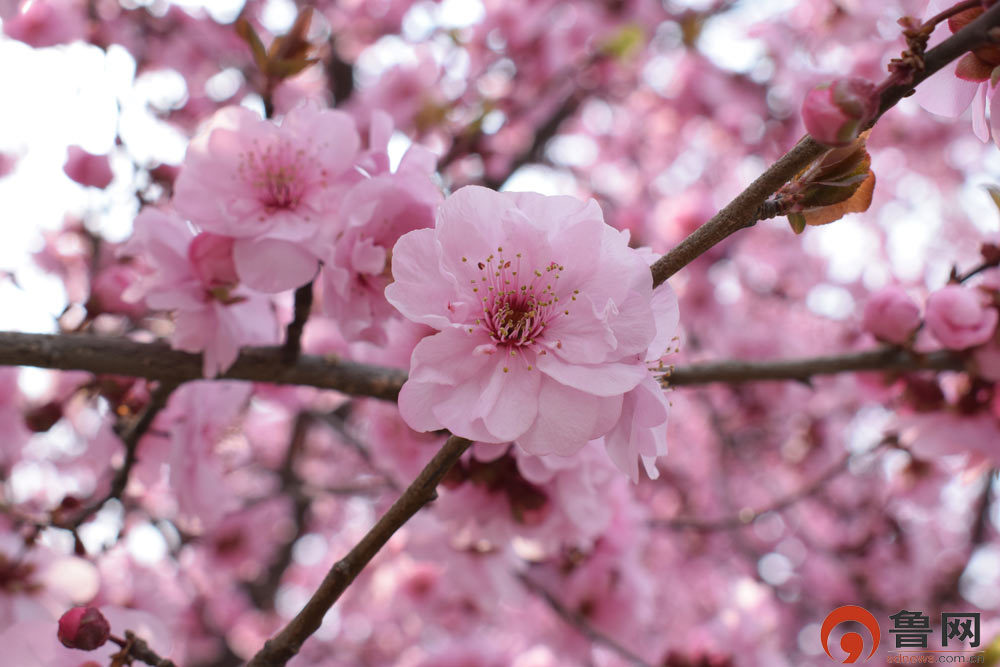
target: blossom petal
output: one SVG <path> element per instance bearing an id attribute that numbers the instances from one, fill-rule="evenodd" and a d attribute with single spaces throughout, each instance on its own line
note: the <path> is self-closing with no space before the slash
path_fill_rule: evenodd
<path id="1" fill-rule="evenodd" d="M 454 321 L 462 321 L 473 305 L 459 296 L 455 277 L 442 270 L 440 255 L 441 249 L 436 240 L 435 231 L 430 228 L 410 231 L 398 240 L 393 250 L 392 271 L 394 282 L 386 287 L 385 294 L 387 300 L 408 319 L 439 329 L 446 329 Z"/>
<path id="2" fill-rule="evenodd" d="M 275 293 L 299 287 L 307 283 L 315 277 L 318 267 L 318 259 L 300 245 L 286 241 L 266 238 L 257 240 L 239 239 L 234 243 L 233 254 L 236 269 L 241 281 L 253 289 L 268 293 Z"/>
<path id="3" fill-rule="evenodd" d="M 644 364 L 634 361 L 629 363 L 623 362 L 608 362 L 600 364 L 588 365 L 573 363 L 553 354 L 538 355 L 537 362 L 538 369 L 561 384 L 598 396 L 611 396 L 629 391 L 639 384 L 648 373 Z"/>
<path id="4" fill-rule="evenodd" d="M 527 430 L 535 420 L 538 410 L 538 395 L 542 375 L 536 370 L 527 370 L 523 363 L 511 363 L 506 373 L 499 363 L 495 375 L 498 392 L 493 408 L 484 416 L 484 424 L 491 434 L 502 440 L 513 441 Z"/>

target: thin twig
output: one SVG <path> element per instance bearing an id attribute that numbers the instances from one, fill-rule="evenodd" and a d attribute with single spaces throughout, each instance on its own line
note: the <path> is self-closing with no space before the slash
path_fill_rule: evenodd
<path id="1" fill-rule="evenodd" d="M 568 608 L 543 586 L 524 573 L 519 573 L 517 576 L 527 589 L 545 601 L 548 606 L 569 625 L 592 642 L 603 645 L 634 665 L 640 667 L 652 667 L 652 665 L 622 645 L 595 628 L 579 613 Z"/>
<path id="2" fill-rule="evenodd" d="M 653 519 L 648 522 L 650 526 L 674 529 L 685 529 L 700 532 L 707 532 L 738 529 L 749 525 L 757 518 L 767 513 L 785 510 L 800 501 L 817 493 L 845 470 L 852 457 L 847 455 L 826 470 L 813 481 L 767 505 L 756 509 L 746 508 L 734 515 L 712 519 L 689 516 L 661 519 Z"/>
<path id="3" fill-rule="evenodd" d="M 179 384 L 172 382 L 163 382 L 151 394 L 150 401 L 121 436 L 125 449 L 125 456 L 122 466 L 116 471 L 107 493 L 87 504 L 70 518 L 54 522 L 54 526 L 71 530 L 75 530 L 103 507 L 109 500 L 121 498 L 127 486 L 132 469 L 137 461 L 137 453 L 139 442 L 146 433 L 161 410 L 165 408 L 170 396 Z"/>
<path id="4" fill-rule="evenodd" d="M 651 267 L 654 287 L 659 285 L 702 254 L 737 231 L 755 225 L 762 206 L 769 197 L 796 174 L 829 149 L 807 135 L 710 220 L 697 229 L 677 246 L 661 257 Z M 961 56 L 973 49 L 999 41 L 994 31 L 1000 24 L 1000 2 L 972 22 L 925 54 L 923 71 L 914 72 L 911 83 L 890 86 L 882 92 L 879 111 L 871 125 L 902 98 L 911 94 L 916 85 Z"/>
<path id="5" fill-rule="evenodd" d="M 123 659 L 127 659 L 129 665 L 135 659 L 153 667 L 177 667 L 173 661 L 161 657 L 150 647 L 146 641 L 136 635 L 131 630 L 126 630 L 124 639 L 113 636 L 108 638 L 122 648 L 117 655 Z"/>
<path id="6" fill-rule="evenodd" d="M 255 605 L 260 609 L 271 611 L 274 607 L 275 598 L 283 576 L 293 562 L 295 544 L 307 530 L 307 521 L 311 500 L 303 488 L 303 483 L 295 470 L 296 462 L 300 457 L 304 449 L 312 418 L 308 412 L 300 412 L 295 418 L 289 443 L 284 459 L 278 473 L 280 480 L 280 493 L 288 497 L 292 502 L 292 518 L 294 529 L 286 540 L 277 548 L 270 564 L 260 577 L 247 584 L 246 588 Z"/>
<path id="7" fill-rule="evenodd" d="M 286 331 L 286 338 L 283 348 L 283 363 L 290 365 L 295 363 L 301 352 L 301 338 L 313 304 L 313 281 L 296 289 L 294 295 L 294 304 L 293 319 L 288 325 Z"/>
<path id="8" fill-rule="evenodd" d="M 436 497 L 436 486 L 472 443 L 468 440 L 452 435 L 418 476 L 374 526 L 343 559 L 335 563 L 303 609 L 252 658 L 247 667 L 274 667 L 284 665 L 297 654 L 303 643 L 319 628 L 326 613 L 387 541 L 421 508 Z"/>

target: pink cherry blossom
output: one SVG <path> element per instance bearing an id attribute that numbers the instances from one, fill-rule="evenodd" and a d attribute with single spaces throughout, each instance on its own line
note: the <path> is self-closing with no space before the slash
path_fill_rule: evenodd
<path id="1" fill-rule="evenodd" d="M 77 146 L 69 146 L 68 151 L 68 156 L 63 168 L 65 173 L 73 180 L 83 185 L 104 189 L 111 183 L 113 176 L 107 155 L 98 155 L 92 154 Z"/>
<path id="2" fill-rule="evenodd" d="M 171 343 L 174 348 L 192 352 L 204 352 L 203 368 L 206 378 L 225 371 L 235 360 L 242 345 L 276 343 L 278 334 L 274 313 L 267 298 L 233 282 L 236 272 L 224 252 L 232 245 L 224 237 L 206 236 L 200 239 L 191 233 L 184 221 L 169 213 L 146 207 L 135 220 L 133 237 L 124 248 L 124 252 L 142 258 L 150 267 L 148 274 L 127 292 L 126 299 L 144 298 L 150 308 L 174 311 L 175 329 Z"/>
<path id="3" fill-rule="evenodd" d="M 386 327 L 397 313 L 384 297 L 385 287 L 392 281 L 389 269 L 392 248 L 400 236 L 412 230 L 433 226 L 436 208 L 443 197 L 433 179 L 435 157 L 420 146 L 412 146 L 403 157 L 396 171 L 391 173 L 386 150 L 392 127 L 390 117 L 377 113 L 371 124 L 371 147 L 358 163 L 372 176 L 356 184 L 345 196 L 343 206 L 346 229 L 325 259 L 323 274 L 325 311 L 336 320 L 345 339 L 350 342 L 363 340 L 382 345 L 387 343 Z"/>
<path id="4" fill-rule="evenodd" d="M 916 99 L 922 107 L 933 113 L 949 117 L 957 117 L 971 106 L 973 132 L 983 142 L 989 141 L 992 134 L 993 142 L 1000 146 L 1000 98 L 996 94 L 998 89 L 992 77 L 993 71 L 1000 63 L 1000 54 L 995 47 L 986 47 L 967 54 L 944 68 L 917 89 Z M 984 12 L 982 8 L 974 8 L 958 14 L 947 21 L 947 27 L 938 25 L 927 46 L 934 46 Z M 931 0 L 924 15 L 928 18 L 955 4 L 952 0 Z M 987 106 L 989 110 L 989 119 L 987 119 Z"/>
<path id="5" fill-rule="evenodd" d="M 623 396 L 649 376 L 643 358 L 656 333 L 649 268 L 641 254 L 628 247 L 628 235 L 606 226 L 597 203 L 525 193 L 499 193 L 471 185 L 454 193 L 442 205 L 434 229 L 416 230 L 402 237 L 394 249 L 393 282 L 386 290 L 387 298 L 404 316 L 440 331 L 420 342 L 413 353 L 410 376 L 400 395 L 400 411 L 409 425 L 420 432 L 447 428 L 455 434 L 485 442 L 515 441 L 529 453 L 569 455 L 614 428 L 622 412 Z"/>
<path id="6" fill-rule="evenodd" d="M 242 107 L 228 107 L 217 112 L 206 126 L 190 143 L 181 173 L 177 178 L 173 203 L 177 210 L 204 231 L 235 238 L 233 253 L 237 272 L 242 282 L 261 291 L 276 292 L 300 286 L 315 277 L 319 260 L 341 229 L 339 206 L 345 186 L 361 178 L 352 169 L 360 143 L 351 117 L 342 112 L 305 105 L 290 111 L 279 126 Z"/>
<path id="7" fill-rule="evenodd" d="M 958 285 L 949 285 L 931 294 L 928 299 L 926 310 L 926 322 L 930 331 L 938 341 L 946 347 L 960 350 L 984 343 L 990 339 L 996 329 L 998 314 L 996 308 L 988 304 L 984 293 L 978 290 Z"/>
<path id="8" fill-rule="evenodd" d="M 861 327 L 881 340 L 896 344 L 903 344 L 908 340 L 920 324 L 920 309 L 901 287 L 889 286 L 873 294 L 865 304 Z"/>

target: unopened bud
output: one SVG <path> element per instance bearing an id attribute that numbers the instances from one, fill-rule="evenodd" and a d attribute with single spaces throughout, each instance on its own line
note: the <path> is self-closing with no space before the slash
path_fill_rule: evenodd
<path id="1" fill-rule="evenodd" d="M 58 638 L 65 647 L 88 651 L 97 649 L 107 641 L 110 635 L 110 625 L 98 608 L 86 606 L 74 608 L 65 613 L 59 620 L 58 627 Z"/>
<path id="2" fill-rule="evenodd" d="M 877 114 L 880 102 L 880 98 L 873 84 L 865 80 L 857 78 L 836 80 L 832 83 L 816 87 L 807 94 L 802 109 L 802 118 L 807 131 L 816 141 L 831 146 L 844 146 L 856 139 L 867 124 Z"/>

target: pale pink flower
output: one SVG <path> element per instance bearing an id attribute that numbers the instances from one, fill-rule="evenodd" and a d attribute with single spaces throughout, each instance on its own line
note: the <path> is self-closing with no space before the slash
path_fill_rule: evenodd
<path id="1" fill-rule="evenodd" d="M 932 113 L 948 117 L 957 117 L 971 106 L 973 132 L 983 142 L 989 141 L 992 133 L 993 142 L 1000 146 L 1000 96 L 996 96 L 997 88 L 992 75 L 1000 64 L 1000 51 L 995 47 L 985 47 L 969 53 L 942 69 L 917 88 L 916 98 L 921 107 Z M 934 46 L 984 12 L 983 8 L 974 8 L 956 15 L 947 21 L 947 28 L 939 25 L 931 37 L 928 47 Z M 955 4 L 953 0 L 931 0 L 925 12 L 926 19 Z M 987 106 L 989 106 L 989 121 L 987 117 Z"/>
<path id="2" fill-rule="evenodd" d="M 36 48 L 42 48 L 71 42 L 84 37 L 87 25 L 81 7 L 76 2 L 55 0 L 28 0 L 21 5 L 19 13 L 3 22 L 3 31 L 10 37 Z"/>
<path id="3" fill-rule="evenodd" d="M 357 183 L 345 196 L 342 208 L 346 229 L 324 260 L 323 279 L 324 309 L 337 323 L 344 338 L 349 342 L 366 341 L 381 345 L 388 343 L 386 327 L 397 314 L 384 296 L 385 288 L 391 281 L 390 267 L 391 250 L 400 236 L 412 230 L 433 226 L 435 211 L 442 198 L 440 190 L 433 180 L 435 161 L 433 154 L 419 146 L 413 146 L 407 151 L 395 172 L 390 172 L 386 149 L 392 128 L 391 120 L 386 114 L 376 114 L 371 126 L 371 147 L 359 162 L 372 177 Z"/>
<path id="4" fill-rule="evenodd" d="M 178 503 L 179 513 L 186 518 L 197 517 L 204 528 L 211 528 L 238 504 L 225 482 L 222 462 L 215 453 L 215 448 L 245 407 L 252 393 L 252 385 L 241 382 L 214 382 L 200 381 L 185 384 L 173 394 L 159 421 L 169 432 L 170 447 L 166 459 L 169 464 L 169 484 Z"/>
<path id="5" fill-rule="evenodd" d="M 275 343 L 278 338 L 276 320 L 268 298 L 230 281 L 237 275 L 231 259 L 227 262 L 224 252 L 233 245 L 231 240 L 216 236 L 194 235 L 184 221 L 171 214 L 147 207 L 135 219 L 133 236 L 122 250 L 149 265 L 149 274 L 126 292 L 126 299 L 143 299 L 150 308 L 175 312 L 175 330 L 171 342 L 173 348 L 193 352 L 203 352 L 203 369 L 206 377 L 211 377 L 226 370 L 237 359 L 240 346 Z"/>
<path id="6" fill-rule="evenodd" d="M 967 288 L 959 285 L 949 285 L 929 295 L 927 303 L 925 319 L 929 330 L 940 343 L 946 347 L 959 350 L 982 344 L 989 340 L 995 331 L 998 319 L 998 311 L 987 303 L 986 295 L 980 290 Z"/>
<path id="7" fill-rule="evenodd" d="M 303 285 L 314 277 L 324 248 L 332 244 L 341 227 L 338 208 L 345 187 L 361 178 L 352 168 L 360 144 L 352 118 L 346 113 L 305 105 L 291 111 L 279 126 L 242 107 L 228 107 L 217 112 L 205 128 L 192 140 L 175 187 L 174 204 L 178 211 L 204 231 L 236 238 L 233 250 L 236 270 L 242 282 L 264 292 L 277 292 Z"/>
<path id="8" fill-rule="evenodd" d="M 882 289 L 872 295 L 867 302 L 863 310 L 862 328 L 880 340 L 896 344 L 902 344 L 908 341 L 921 322 L 919 307 L 906 293 L 903 289 L 897 286 L 891 286 Z"/>
<path id="9" fill-rule="evenodd" d="M 67 151 L 67 159 L 64 165 L 63 169 L 67 176 L 81 185 L 104 189 L 112 182 L 113 176 L 107 155 L 97 155 L 89 153 L 78 146 L 70 146 Z"/>
<path id="10" fill-rule="evenodd" d="M 395 280 L 386 290 L 387 299 L 408 318 L 440 330 L 417 345 L 412 355 L 410 374 L 398 401 L 405 422 L 419 432 L 446 428 L 458 435 L 484 442 L 515 441 L 530 453 L 572 455 L 589 441 L 607 434 L 622 417 L 623 396 L 650 376 L 645 364 L 646 351 L 658 333 L 653 311 L 651 274 L 642 254 L 628 247 L 628 234 L 605 225 L 597 202 L 527 193 L 501 193 L 469 185 L 450 196 L 440 208 L 435 228 L 410 232 L 396 244 L 392 267 Z"/>

